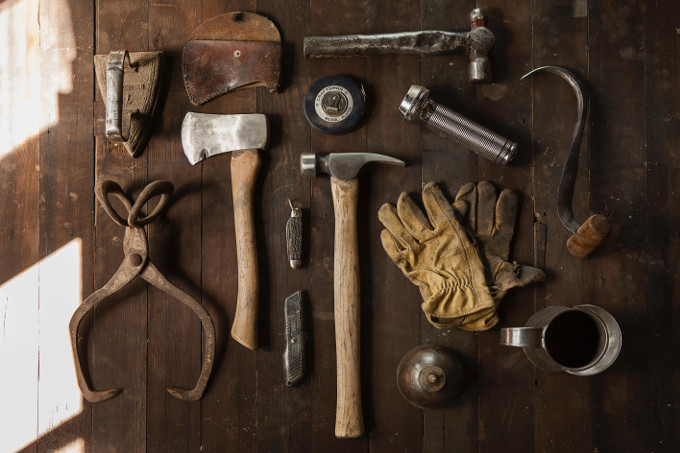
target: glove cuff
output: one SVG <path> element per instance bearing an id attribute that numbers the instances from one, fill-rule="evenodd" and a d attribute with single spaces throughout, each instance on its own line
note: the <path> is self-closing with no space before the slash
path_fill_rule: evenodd
<path id="1" fill-rule="evenodd" d="M 467 316 L 483 311 L 487 311 L 490 309 L 495 309 L 494 301 L 487 286 L 475 287 L 468 285 L 452 284 L 449 282 L 435 292 L 427 299 L 423 302 L 421 306 L 424 312 L 438 318 L 457 318 Z"/>

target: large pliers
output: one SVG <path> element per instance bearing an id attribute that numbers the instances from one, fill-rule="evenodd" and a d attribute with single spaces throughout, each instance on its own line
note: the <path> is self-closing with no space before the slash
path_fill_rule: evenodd
<path id="1" fill-rule="evenodd" d="M 79 356 L 79 345 L 78 328 L 86 313 L 130 283 L 135 277 L 139 276 L 154 286 L 177 299 L 191 309 L 201 319 L 203 334 L 203 354 L 202 367 L 196 386 L 192 389 L 167 388 L 168 392 L 179 399 L 193 401 L 200 399 L 205 389 L 212 370 L 215 346 L 215 330 L 211 317 L 202 305 L 188 294 L 172 284 L 162 275 L 148 256 L 148 242 L 144 227 L 158 216 L 165 208 L 173 191 L 173 185 L 167 181 L 155 181 L 147 185 L 133 204 L 119 185 L 113 181 L 105 180 L 96 185 L 95 194 L 103 208 L 116 224 L 125 227 L 125 232 L 123 244 L 125 257 L 121 265 L 105 286 L 91 294 L 78 308 L 73 314 L 69 326 L 78 384 L 83 395 L 89 402 L 98 402 L 114 397 L 121 389 L 97 391 L 91 387 L 83 372 L 83 365 Z M 109 198 L 110 194 L 116 196 L 128 211 L 128 218 L 121 217 L 111 204 Z M 141 208 L 157 195 L 161 197 L 150 215 L 140 215 Z"/>

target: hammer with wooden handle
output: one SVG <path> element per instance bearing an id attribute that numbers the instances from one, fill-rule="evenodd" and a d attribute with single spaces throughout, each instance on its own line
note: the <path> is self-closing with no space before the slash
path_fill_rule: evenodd
<path id="1" fill-rule="evenodd" d="M 360 305 L 359 260 L 357 229 L 357 220 L 358 172 L 366 163 L 375 162 L 404 166 L 404 161 L 384 155 L 372 153 L 334 153 L 323 156 L 312 154 L 301 154 L 301 173 L 308 176 L 315 176 L 319 170 L 330 175 L 335 221 L 334 256 L 334 312 L 336 343 L 337 385 L 337 398 L 335 436 L 339 438 L 351 438 L 360 437 L 364 432 L 361 402 L 360 373 Z"/>
<path id="2" fill-rule="evenodd" d="M 232 151 L 231 164 L 231 175 L 238 273 L 237 307 L 230 335 L 238 342 L 252 350 L 257 349 L 258 291 L 258 269 L 254 222 L 253 202 L 254 188 L 260 164 L 258 149 L 266 149 L 268 142 L 269 129 L 267 117 L 262 114 L 247 114 L 223 115 L 188 112 L 183 120 L 181 133 L 183 150 L 191 165 L 213 156 Z"/>
<path id="3" fill-rule="evenodd" d="M 577 101 L 577 118 L 568 157 L 564 165 L 558 192 L 557 208 L 559 217 L 566 228 L 573 233 L 567 241 L 567 249 L 574 256 L 580 258 L 586 258 L 602 240 L 610 234 L 612 227 L 608 218 L 600 214 L 592 214 L 582 225 L 576 221 L 573 213 L 572 204 L 578 168 L 579 153 L 582 135 L 586 119 L 586 97 L 584 88 L 577 78 L 569 71 L 564 68 L 556 66 L 544 66 L 535 69 L 524 75 L 521 80 L 542 71 L 552 73 L 565 80 L 572 88 L 576 95 Z"/>

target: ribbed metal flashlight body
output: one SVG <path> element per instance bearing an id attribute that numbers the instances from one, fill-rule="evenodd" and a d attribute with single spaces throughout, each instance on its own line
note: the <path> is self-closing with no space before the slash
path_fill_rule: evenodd
<path id="1" fill-rule="evenodd" d="M 429 90 L 419 86 L 412 86 L 400 107 L 400 111 L 410 120 L 417 118 L 424 122 L 428 128 L 444 138 L 449 138 L 457 144 L 476 153 L 480 156 L 497 163 L 505 165 L 513 159 L 517 151 L 517 143 L 511 141 L 467 118 L 429 98 Z"/>
<path id="2" fill-rule="evenodd" d="M 517 144 L 474 122 L 452 110 L 433 101 L 430 101 L 434 109 L 429 118 L 423 119 L 429 129 L 442 136 L 451 138 L 458 144 L 495 163 L 507 164 L 514 156 Z"/>

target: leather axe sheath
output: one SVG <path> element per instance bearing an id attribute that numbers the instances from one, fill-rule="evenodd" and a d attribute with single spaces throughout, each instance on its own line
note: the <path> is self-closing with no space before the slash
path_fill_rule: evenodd
<path id="1" fill-rule="evenodd" d="M 258 14 L 238 11 L 219 15 L 203 23 L 192 32 L 183 50 L 182 57 L 182 69 L 184 84 L 190 101 L 195 105 L 200 105 L 229 92 L 243 87 L 264 86 L 271 92 L 278 92 L 281 60 L 281 37 L 278 29 L 272 21 Z"/>

